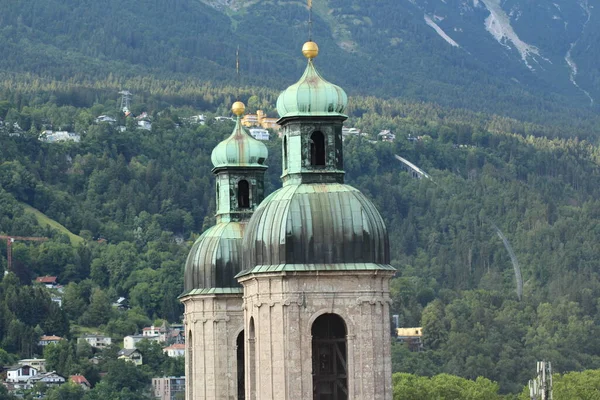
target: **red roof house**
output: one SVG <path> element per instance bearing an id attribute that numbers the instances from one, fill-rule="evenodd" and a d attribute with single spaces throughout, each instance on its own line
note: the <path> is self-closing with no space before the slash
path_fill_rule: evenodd
<path id="1" fill-rule="evenodd" d="M 70 376 L 70 381 L 71 381 L 81 386 L 85 389 L 87 388 L 87 389 L 91 388 L 91 386 L 88 380 L 82 375 L 76 374 L 78 375 L 74 375 Z"/>
<path id="2" fill-rule="evenodd" d="M 45 284 L 46 285 L 56 285 L 57 283 L 57 277 L 55 276 L 45 276 L 41 277 L 37 277 L 36 279 L 36 282 Z"/>

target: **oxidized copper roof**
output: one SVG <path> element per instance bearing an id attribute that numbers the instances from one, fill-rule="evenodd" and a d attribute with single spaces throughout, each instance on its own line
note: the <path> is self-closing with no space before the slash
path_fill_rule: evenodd
<path id="1" fill-rule="evenodd" d="M 234 277 L 241 271 L 241 263 L 242 239 L 246 222 L 228 222 L 218 224 L 204 232 L 196 241 L 191 249 L 186 262 L 184 277 L 184 295 L 196 289 L 227 288 L 238 288 L 239 284 Z"/>
<path id="2" fill-rule="evenodd" d="M 281 93 L 277 100 L 277 110 L 281 118 L 289 117 L 308 116 L 346 116 L 343 114 L 347 105 L 348 99 L 344 90 L 338 86 L 327 81 L 323 78 L 315 68 L 311 59 L 308 64 L 304 73 L 299 81 L 289 87 Z"/>
<path id="3" fill-rule="evenodd" d="M 216 146 L 211 153 L 211 160 L 215 168 L 232 167 L 256 167 L 266 169 L 264 163 L 268 155 L 268 150 L 265 144 L 251 136 L 244 128 L 238 115 L 235 127 L 231 135 Z"/>
<path id="4" fill-rule="evenodd" d="M 368 264 L 370 270 L 375 265 L 383 265 L 382 269 L 387 269 L 390 260 L 389 251 L 389 239 L 383 220 L 374 205 L 358 190 L 350 186 L 342 184 L 302 184 L 286 186 L 275 192 L 261 203 L 248 223 L 244 239 L 244 274 L 258 266 L 262 269 L 283 264 L 316 264 L 323 265 L 334 264 L 338 270 L 346 268 L 345 264 L 352 269 Z"/>

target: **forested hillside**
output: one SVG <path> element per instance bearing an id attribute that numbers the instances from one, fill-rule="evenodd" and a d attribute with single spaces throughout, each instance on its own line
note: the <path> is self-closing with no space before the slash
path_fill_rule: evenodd
<path id="1" fill-rule="evenodd" d="M 424 326 L 424 352 L 413 353 L 402 343 L 392 346 L 395 399 L 438 398 L 441 393 L 453 393 L 453 399 L 524 399 L 523 389 L 538 360 L 550 360 L 556 372 L 556 393 L 569 398 L 577 385 L 591 385 L 599 371 L 573 372 L 600 368 L 600 271 L 598 267 L 600 235 L 600 119 L 597 105 L 587 97 L 598 96 L 597 25 L 593 4 L 558 0 L 551 5 L 539 1 L 451 0 L 446 2 L 314 0 L 313 36 L 322 50 L 315 63 L 326 78 L 345 88 L 350 96 L 347 125 L 367 134 L 347 137 L 344 144 L 346 180 L 374 200 L 390 232 L 392 263 L 398 271 L 392 282 L 393 311 L 402 327 Z M 216 122 L 214 116 L 229 115 L 229 107 L 239 96 L 253 113 L 260 108 L 272 117 L 278 92 L 297 78 L 306 64 L 299 51 L 307 36 L 307 10 L 303 1 L 139 0 L 132 4 L 114 0 L 0 1 L 0 234 L 49 238 L 44 242 L 17 241 L 13 245 L 13 269 L 8 271 L 6 241 L 0 241 L 0 361 L 5 367 L 24 357 L 43 356 L 60 375 L 83 373 L 95 387 L 87 393 L 71 384 L 48 392 L 48 399 L 147 399 L 150 376 L 183 375 L 183 362 L 167 358 L 159 346 L 143 342 L 144 364 L 140 369 L 116 359 L 118 345 L 99 352 L 74 341 L 81 333 L 102 332 L 117 342 L 147 326 L 180 322 L 183 309 L 176 297 L 182 292 L 184 261 L 195 238 L 214 223 L 214 183 L 209 156 L 214 146 L 232 132 L 232 122 Z M 270 194 L 280 186 L 280 141 L 271 134 L 265 191 Z M 152 130 L 138 129 L 137 121 L 118 110 L 118 91 L 133 91 L 132 115 L 147 113 Z M 48 143 L 38 139 L 44 130 L 76 132 L 81 142 Z M 58 276 L 62 294 L 31 281 L 42 275 Z M 44 350 L 36 343 L 44 333 L 69 339 Z M 505 36 L 496 39 L 483 25 L 492 15 Z M 428 174 L 418 179 L 396 156 L 412 162 Z M 393 143 L 377 141 L 377 133 L 387 128 L 397 136 Z M 241 78 L 235 78 L 235 53 L 240 46 Z M 454 47 L 434 27 L 434 23 L 458 41 Z M 111 304 L 122 296 L 130 308 L 121 311 Z M 206 126 L 191 122 L 189 116 L 205 114 Z M 115 124 L 96 122 L 99 115 L 115 117 Z M 501 13 L 509 14 L 512 34 Z M 8 396 L 0 384 L 0 399 Z M 61 297 L 62 308 L 51 298 Z"/>
<path id="2" fill-rule="evenodd" d="M 518 393 L 531 375 L 536 360 L 549 359 L 558 372 L 600 368 L 600 333 L 596 323 L 599 313 L 600 282 L 598 272 L 600 154 L 593 122 L 590 130 L 575 126 L 571 130 L 425 104 L 353 97 L 348 124 L 371 133 L 370 137 L 349 137 L 344 144 L 347 181 L 364 192 L 380 208 L 390 232 L 393 264 L 399 271 L 393 282 L 393 310 L 403 326 L 424 325 L 426 352 L 411 353 L 401 345 L 393 346 L 394 370 L 429 375 L 448 373 L 473 379 L 482 376 L 498 382 L 501 393 Z M 0 117 L 4 121 L 0 138 L 0 233 L 51 238 L 42 244 L 14 243 L 14 271 L 3 280 L 0 293 L 6 300 L 21 295 L 40 299 L 30 303 L 6 301 L 1 309 L 0 340 L 7 362 L 41 353 L 35 342 L 41 333 L 71 335 L 86 329 L 100 330 L 118 339 L 160 319 L 177 323 L 183 311 L 176 298 L 182 291 L 183 265 L 192 240 L 214 221 L 214 192 L 210 160 L 211 149 L 231 132 L 231 123 L 217 123 L 210 117 L 226 112 L 236 90 L 197 85 L 179 88 L 175 83 L 137 82 L 146 88 L 131 107 L 137 113 L 147 110 L 152 120 L 152 131 L 136 129 L 135 121 L 116 111 L 114 91 L 65 83 L 34 82 L 24 85 L 6 80 L 0 103 Z M 35 275 L 56 275 L 65 286 L 62 309 L 52 308 L 47 293 L 28 287 Z M 279 143 L 275 135 L 269 146 L 267 193 L 279 187 L 280 164 Z M 46 143 L 38 140 L 39 132 L 50 127 L 81 132 L 81 143 Z M 39 224 L 25 205 L 31 206 L 86 240 L 74 246 L 65 234 Z M 84 368 L 86 351 L 73 347 L 60 350 L 73 361 L 58 363 L 62 373 L 73 373 Z M 514 265 L 494 226 L 503 232 L 514 249 L 524 281 L 522 299 L 517 298 Z M 242 89 L 242 98 L 252 110 L 272 103 L 274 92 Z M 403 156 L 429 173 L 430 179 L 415 179 L 394 156 Z M 375 142 L 379 129 L 391 129 L 397 134 L 395 143 Z M 131 310 L 118 312 L 110 304 L 120 296 L 128 298 Z M 191 125 L 186 118 L 203 111 L 208 117 L 207 125 Z M 116 125 L 93 122 L 100 113 L 117 117 Z M 157 361 L 148 374 L 180 368 Z M 118 387 L 103 383 L 99 390 L 111 399 Z M 0 263 L 6 268 L 5 242 L 0 242 Z M 40 302 L 51 312 L 36 315 Z M 97 368 L 122 368 L 109 363 Z"/>

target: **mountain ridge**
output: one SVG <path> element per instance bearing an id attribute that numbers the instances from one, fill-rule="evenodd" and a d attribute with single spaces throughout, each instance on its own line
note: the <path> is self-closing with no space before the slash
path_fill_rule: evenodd
<path id="1" fill-rule="evenodd" d="M 540 19 L 552 22 L 554 16 L 541 1 L 534 1 L 526 8 L 520 0 L 501 3 L 494 0 L 413 0 L 369 2 L 329 0 L 314 2 L 313 36 L 323 51 L 317 62 L 324 75 L 355 94 L 433 102 L 444 106 L 496 113 L 522 119 L 546 120 L 548 115 L 530 116 L 557 110 L 568 117 L 575 108 L 595 116 L 599 106 L 592 99 L 600 96 L 600 85 L 596 83 L 599 70 L 592 60 L 599 50 L 593 40 L 597 32 L 593 7 L 583 0 L 575 4 L 557 0 L 552 12 L 560 10 L 561 24 L 566 22 L 565 35 L 556 40 L 546 37 L 558 22 L 539 33 L 527 25 L 539 10 L 546 10 Z M 0 71 L 25 72 L 66 80 L 79 76 L 95 79 L 110 74 L 127 77 L 142 75 L 182 79 L 191 77 L 220 84 L 235 84 L 235 52 L 240 47 L 242 83 L 281 89 L 301 73 L 304 62 L 298 50 L 308 36 L 306 4 L 299 2 L 188 0 L 139 0 L 134 7 L 125 7 L 115 0 L 90 1 L 54 0 L 39 4 L 32 0 L 17 2 L 0 0 L 4 12 L 0 19 L 0 51 L 7 56 L 0 63 Z"/>

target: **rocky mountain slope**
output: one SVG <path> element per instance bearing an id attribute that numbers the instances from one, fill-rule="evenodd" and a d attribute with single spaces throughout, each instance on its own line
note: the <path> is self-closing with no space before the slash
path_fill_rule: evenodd
<path id="1" fill-rule="evenodd" d="M 599 45 L 600 25 L 595 10 L 598 0 L 529 0 L 314 0 L 313 36 L 323 50 L 318 62 L 323 73 L 331 80 L 344 86 L 351 93 L 429 101 L 448 106 L 500 113 L 527 119 L 547 120 L 547 113 L 562 111 L 568 116 L 575 109 L 596 113 L 600 95 Z M 21 1 L 0 0 L 0 54 L 0 72 L 26 72 L 62 79 L 93 79 L 100 75 L 128 76 L 149 74 L 172 78 L 192 76 L 200 80 L 234 83 L 235 48 L 240 47 L 243 84 L 280 88 L 298 75 L 304 66 L 297 50 L 308 37 L 307 9 L 304 1 L 237 0 L 140 0 L 128 5 L 116 0 L 84 1 L 67 0 Z"/>

